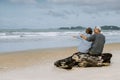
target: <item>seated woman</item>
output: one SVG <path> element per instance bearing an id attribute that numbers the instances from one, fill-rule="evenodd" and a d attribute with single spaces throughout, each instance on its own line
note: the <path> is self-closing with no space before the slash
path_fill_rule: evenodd
<path id="1" fill-rule="evenodd" d="M 80 41 L 78 48 L 78 52 L 83 53 L 88 53 L 88 52 L 91 47 L 92 42 L 89 42 L 81 38 L 79 34 L 78 36 L 72 36 L 75 38 L 79 39 Z M 90 37 L 92 34 L 92 29 L 89 27 L 88 27 L 85 32 L 87 32 L 83 35 L 87 35 L 85 36 Z"/>
<path id="2" fill-rule="evenodd" d="M 71 69 L 73 65 L 77 64 L 76 63 L 76 61 L 78 57 L 77 55 L 82 54 L 88 53 L 88 52 L 91 47 L 92 42 L 89 42 L 84 40 L 79 36 L 81 35 L 77 36 L 73 36 L 74 38 L 78 38 L 80 41 L 80 43 L 78 47 L 78 52 L 73 54 L 73 55 L 67 58 L 59 60 L 54 63 L 55 66 L 60 67 L 66 69 Z M 92 35 L 92 30 L 89 26 L 89 28 L 87 28 L 85 32 L 87 33 L 83 34 L 89 37 Z"/>

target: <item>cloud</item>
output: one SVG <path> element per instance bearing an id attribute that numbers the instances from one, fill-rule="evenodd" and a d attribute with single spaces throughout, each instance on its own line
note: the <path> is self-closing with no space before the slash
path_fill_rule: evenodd
<path id="1" fill-rule="evenodd" d="M 53 10 L 49 10 L 47 13 L 47 15 L 55 17 L 65 18 L 67 16 L 67 12 L 66 14 L 65 12 L 60 10 L 60 11 Z"/>
<path id="2" fill-rule="evenodd" d="M 79 8 L 82 9 L 84 11 L 89 13 L 90 12 L 91 13 L 97 11 L 97 12 L 102 11 L 120 11 L 120 7 L 119 3 L 120 5 L 120 0 L 48 0 L 48 2 L 56 4 L 65 5 L 72 5 L 77 7 L 81 7 Z"/>
<path id="3" fill-rule="evenodd" d="M 12 3 L 16 3 L 29 4 L 36 4 L 38 2 L 35 0 L 8 0 Z"/>
<path id="4" fill-rule="evenodd" d="M 48 2 L 57 3 L 62 4 L 60 3 L 65 4 L 75 4 L 76 3 L 82 5 L 97 5 L 106 3 L 107 4 L 111 4 L 120 2 L 119 0 L 47 0 Z"/>

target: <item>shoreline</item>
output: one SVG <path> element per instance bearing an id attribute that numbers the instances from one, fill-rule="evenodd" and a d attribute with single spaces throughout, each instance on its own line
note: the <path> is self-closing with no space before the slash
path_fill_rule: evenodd
<path id="1" fill-rule="evenodd" d="M 0 52 L 0 55 L 5 54 L 11 54 L 19 52 L 25 52 L 34 51 L 38 51 L 51 50 L 61 49 L 68 48 L 78 48 L 75 46 L 69 46 L 67 47 L 58 47 L 46 48 L 40 48 L 34 49 L 22 50 L 14 51 L 4 52 Z"/>
<path id="2" fill-rule="evenodd" d="M 77 50 L 77 46 L 70 46 L 64 47 L 66 46 L 62 47 L 58 47 L 46 48 L 42 48 L 32 49 L 24 50 L 12 51 L 4 52 L 0 52 L 0 55 L 5 54 L 10 54 L 19 52 L 23 52 L 34 51 L 47 50 L 52 50 L 65 48 L 76 48 Z M 116 42 L 112 43 L 108 43 L 104 44 L 107 45 L 116 44 L 116 45 L 120 44 L 120 42 Z"/>

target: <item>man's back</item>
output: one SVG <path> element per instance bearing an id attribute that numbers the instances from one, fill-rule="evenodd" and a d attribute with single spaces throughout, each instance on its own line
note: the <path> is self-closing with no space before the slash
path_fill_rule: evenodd
<path id="1" fill-rule="evenodd" d="M 87 38 L 88 41 L 92 41 L 93 43 L 92 42 L 92 47 L 90 48 L 89 52 L 92 56 L 92 54 L 95 55 L 93 54 L 98 55 L 100 55 L 102 52 L 104 47 L 105 41 L 105 36 L 102 34 L 96 34 L 92 35 L 92 36 Z"/>

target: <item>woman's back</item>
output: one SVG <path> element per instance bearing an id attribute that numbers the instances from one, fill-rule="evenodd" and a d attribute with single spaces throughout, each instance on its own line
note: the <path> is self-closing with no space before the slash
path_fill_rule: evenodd
<path id="1" fill-rule="evenodd" d="M 82 53 L 88 53 L 88 52 L 91 47 L 92 42 L 87 42 L 89 41 L 84 40 L 79 36 L 76 37 L 78 38 L 80 42 L 78 46 L 78 51 Z M 86 34 L 88 33 L 84 34 L 88 37 L 92 36 L 90 35 L 92 34 Z"/>

